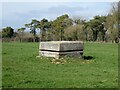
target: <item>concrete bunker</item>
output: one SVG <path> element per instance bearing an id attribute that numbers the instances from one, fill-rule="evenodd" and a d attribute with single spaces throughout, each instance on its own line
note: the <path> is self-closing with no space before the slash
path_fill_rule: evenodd
<path id="1" fill-rule="evenodd" d="M 83 50 L 84 46 L 83 48 L 83 42 L 81 41 L 48 41 L 46 42 L 40 42 L 39 49 L 39 56 L 52 57 L 57 58 L 57 59 L 62 57 L 65 56 L 78 57 L 82 58 L 83 56 Z"/>

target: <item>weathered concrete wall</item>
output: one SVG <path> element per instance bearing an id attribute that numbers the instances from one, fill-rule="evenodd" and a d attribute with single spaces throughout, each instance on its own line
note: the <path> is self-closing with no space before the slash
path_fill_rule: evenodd
<path id="1" fill-rule="evenodd" d="M 67 56 L 65 55 L 69 56 L 78 57 L 82 57 L 83 53 L 83 42 L 81 41 L 51 41 L 47 42 L 40 42 L 39 51 L 39 55 L 48 57 L 52 57 L 59 58 L 63 56 Z"/>

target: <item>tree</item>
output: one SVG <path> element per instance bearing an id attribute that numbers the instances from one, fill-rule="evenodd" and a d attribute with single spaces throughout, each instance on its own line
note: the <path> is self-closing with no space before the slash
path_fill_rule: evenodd
<path id="1" fill-rule="evenodd" d="M 14 36 L 14 29 L 10 27 L 5 27 L 7 28 L 3 28 L 2 31 L 2 38 L 6 37 L 10 38 Z"/>
<path id="2" fill-rule="evenodd" d="M 0 38 L 2 38 L 2 31 L 0 31 Z"/>
<path id="3" fill-rule="evenodd" d="M 18 31 L 20 35 L 20 42 L 24 41 L 23 40 L 23 35 L 25 28 L 19 28 Z"/>
<path id="4" fill-rule="evenodd" d="M 111 10 L 108 16 L 107 17 L 106 28 L 107 26 L 108 32 L 110 35 L 110 37 L 113 43 L 114 42 L 118 41 L 118 40 L 120 36 L 120 33 L 118 37 L 118 23 L 119 21 L 117 20 L 120 20 L 120 11 L 118 9 L 118 5 L 119 7 L 118 3 L 113 3 L 112 6 Z"/>
<path id="5" fill-rule="evenodd" d="M 94 19 L 93 19 L 89 21 L 89 25 L 93 33 L 93 41 L 96 41 L 98 36 L 98 33 L 101 32 L 102 32 L 102 40 L 104 41 L 106 29 L 105 28 L 105 24 L 104 24 L 106 19 L 105 18 L 104 16 L 99 17 L 101 16 L 95 16 Z"/>
<path id="6" fill-rule="evenodd" d="M 64 34 L 65 40 L 74 41 L 79 40 L 83 40 L 83 35 L 84 37 L 83 30 L 83 25 L 73 25 L 75 26 L 70 26 L 66 28 L 65 27 Z"/>
<path id="7" fill-rule="evenodd" d="M 81 18 L 82 19 L 76 18 L 74 20 L 74 27 L 76 24 L 77 28 L 79 25 L 80 29 L 79 27 L 79 32 L 83 34 L 80 34 L 80 36 L 82 40 L 87 40 L 85 41 L 90 40 L 88 38 L 90 37 L 88 37 L 90 33 L 89 34 L 90 30 L 88 26 L 89 25 L 87 21 L 86 20 Z M 80 28 L 80 26 L 81 26 L 81 27 Z M 91 35 L 90 34 L 90 36 L 91 36 Z"/>
<path id="8" fill-rule="evenodd" d="M 119 43 L 120 41 L 120 0 L 118 3 L 118 33 Z"/>
<path id="9" fill-rule="evenodd" d="M 60 41 L 64 40 L 64 29 L 72 25 L 73 25 L 73 20 L 70 18 L 69 17 L 66 13 L 65 15 L 64 15 L 57 17 L 57 19 L 53 21 L 52 25 L 54 32 L 54 34 L 56 38 L 56 40 L 62 40 Z"/>
<path id="10" fill-rule="evenodd" d="M 30 28 L 31 31 L 29 32 L 33 34 L 34 38 L 34 42 L 35 42 L 36 36 L 36 29 L 39 28 L 38 23 L 39 25 L 39 21 L 35 19 L 34 19 L 30 22 L 32 23 L 26 24 L 25 23 L 25 27 Z"/>
<path id="11" fill-rule="evenodd" d="M 90 33 L 89 30 L 90 32 L 89 24 L 90 23 L 85 20 L 81 20 L 81 23 L 83 26 L 82 30 L 83 29 L 84 38 L 83 36 L 84 40 L 88 41 L 89 40 L 88 37 Z"/>
<path id="12" fill-rule="evenodd" d="M 43 18 L 40 22 L 38 26 L 39 27 L 41 31 L 40 30 L 41 36 L 40 34 L 41 40 L 42 41 L 48 40 L 47 39 L 47 30 L 51 28 L 51 21 L 50 23 L 47 19 Z"/>

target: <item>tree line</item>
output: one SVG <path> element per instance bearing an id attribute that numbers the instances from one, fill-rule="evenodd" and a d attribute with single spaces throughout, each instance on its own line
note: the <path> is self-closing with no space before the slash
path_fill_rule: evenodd
<path id="1" fill-rule="evenodd" d="M 118 43 L 120 40 L 119 26 L 120 14 L 119 9 L 118 11 L 119 5 L 114 3 L 109 14 L 105 16 L 101 16 L 97 15 L 98 16 L 93 17 L 93 19 L 89 20 L 87 20 L 79 18 L 74 19 L 69 17 L 69 15 L 67 14 L 62 15 L 58 17 L 54 20 L 50 21 L 44 18 L 41 20 L 32 19 L 30 23 L 23 25 L 25 26 L 20 28 L 16 31 L 12 28 L 11 27 L 7 27 L 2 29 L 2 35 L 3 41 L 7 38 L 15 40 L 15 39 L 21 42 L 26 41 L 30 41 L 34 42 L 39 41 L 59 41 L 64 40 L 71 41 L 76 40 L 91 41 L 95 41 L 110 42 L 114 42 Z M 30 33 L 26 33 L 25 31 L 27 27 L 30 31 Z M 40 32 L 38 35 L 37 30 L 40 30 Z"/>

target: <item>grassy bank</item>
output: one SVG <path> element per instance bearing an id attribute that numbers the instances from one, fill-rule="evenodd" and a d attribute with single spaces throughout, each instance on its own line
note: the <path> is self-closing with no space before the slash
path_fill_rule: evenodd
<path id="1" fill-rule="evenodd" d="M 2 60 L 3 66 L 3 87 L 18 87 L 23 88 L 21 87 L 28 88 L 77 88 L 102 88 L 109 87 L 107 88 L 117 87 L 118 83 L 118 45 L 116 44 L 105 43 L 101 44 L 97 43 L 85 43 L 84 52 L 84 56 L 87 57 L 93 57 L 91 58 L 85 58 L 90 60 L 81 60 L 77 58 L 63 58 L 64 63 L 56 64 L 50 62 L 54 59 L 52 58 L 46 58 L 40 57 L 42 58 L 35 58 L 38 54 L 38 49 L 39 43 L 3 43 Z"/>

